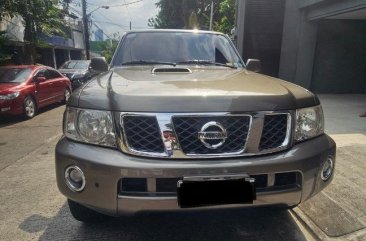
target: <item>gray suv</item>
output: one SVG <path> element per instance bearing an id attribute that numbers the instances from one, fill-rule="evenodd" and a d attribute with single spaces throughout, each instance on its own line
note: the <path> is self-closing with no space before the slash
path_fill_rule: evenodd
<path id="1" fill-rule="evenodd" d="M 177 209 L 247 207 L 262 205 L 278 205 L 286 207 L 293 207 L 315 195 L 330 183 L 334 172 L 336 146 L 333 140 L 324 133 L 324 122 L 322 108 L 316 95 L 297 85 L 256 73 L 260 68 L 259 60 L 249 59 L 245 65 L 228 36 L 216 32 L 176 30 L 129 31 L 122 38 L 109 67 L 103 59 L 93 59 L 91 65 L 94 70 L 104 72 L 74 92 L 69 99 L 64 116 L 64 135 L 56 146 L 56 171 L 58 188 L 67 198 L 71 212 L 76 219 L 84 222 L 93 221 L 100 217 L 100 213 L 115 216 L 147 210 L 173 210 Z"/>

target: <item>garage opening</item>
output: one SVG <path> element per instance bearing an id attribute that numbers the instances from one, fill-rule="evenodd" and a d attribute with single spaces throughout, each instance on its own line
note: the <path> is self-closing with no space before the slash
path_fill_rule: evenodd
<path id="1" fill-rule="evenodd" d="M 262 64 L 262 69 L 261 73 L 276 77 L 278 76 L 280 59 L 281 50 L 284 15 L 285 0 L 246 0 L 245 14 L 244 29 L 243 58 L 245 62 L 249 58 L 256 58 L 261 60 Z"/>
<path id="2" fill-rule="evenodd" d="M 317 43 L 313 72 L 313 79 L 311 88 L 314 92 L 321 93 L 366 93 L 366 10 L 344 14 L 319 21 Z"/>

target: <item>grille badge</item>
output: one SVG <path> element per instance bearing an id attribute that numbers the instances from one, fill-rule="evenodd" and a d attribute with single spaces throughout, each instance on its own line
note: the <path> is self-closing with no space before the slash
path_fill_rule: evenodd
<path id="1" fill-rule="evenodd" d="M 198 135 L 199 140 L 201 141 L 203 145 L 210 149 L 216 149 L 223 145 L 225 142 L 227 137 L 227 133 L 226 130 L 221 123 L 213 121 L 212 121 L 203 125 Z"/>

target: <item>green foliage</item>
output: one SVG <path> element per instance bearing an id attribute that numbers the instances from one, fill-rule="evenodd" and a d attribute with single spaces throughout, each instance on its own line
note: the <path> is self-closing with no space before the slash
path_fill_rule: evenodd
<path id="1" fill-rule="evenodd" d="M 105 57 L 108 63 L 110 63 L 111 60 L 116 49 L 118 45 L 118 41 L 116 40 L 108 40 L 104 41 L 91 41 L 90 44 L 90 49 L 93 53 L 94 52 L 101 54 L 104 58 Z"/>
<path id="2" fill-rule="evenodd" d="M 9 0 L 1 0 L 0 7 L 0 21 L 4 18 L 11 18 L 15 16 L 17 12 L 17 5 L 18 7 L 17 1 Z"/>
<path id="3" fill-rule="evenodd" d="M 231 30 L 234 28 L 235 24 L 235 16 L 236 0 L 225 0 L 220 3 L 220 7 L 219 12 L 221 17 L 218 23 L 218 24 L 215 25 L 215 29 L 218 31 L 223 32 L 227 34 L 230 34 Z"/>
<path id="4" fill-rule="evenodd" d="M 34 63 L 37 54 L 36 51 L 36 46 L 44 46 L 45 43 L 39 38 L 41 34 L 52 35 L 67 36 L 68 32 L 64 21 L 65 13 L 59 6 L 64 1 L 56 0 L 2 0 L 0 7 L 0 20 L 3 18 L 11 18 L 15 16 L 20 16 L 23 20 L 23 24 L 25 28 L 24 32 L 25 54 L 26 63 Z"/>
<path id="5" fill-rule="evenodd" d="M 195 28 L 204 29 L 208 29 L 209 25 L 210 11 L 211 1 L 207 0 L 161 0 L 156 3 L 156 5 L 160 10 L 155 18 L 150 18 L 148 24 L 150 27 L 159 28 L 178 28 L 191 29 Z M 219 0 L 215 0 L 215 4 L 214 11 L 216 14 L 218 11 L 218 4 Z"/>
<path id="6" fill-rule="evenodd" d="M 156 3 L 156 5 L 159 9 L 157 16 L 148 20 L 148 24 L 150 27 L 167 29 L 165 28 L 190 29 L 196 28 L 199 29 L 209 29 L 209 25 L 212 0 L 161 0 Z M 229 33 L 234 26 L 235 16 L 235 4 L 236 0 L 214 0 L 214 11 L 213 22 L 214 30 L 223 31 L 221 32 Z"/>
<path id="7" fill-rule="evenodd" d="M 4 31 L 0 31 L 0 64 L 10 59 L 11 59 L 12 56 L 9 54 L 7 54 L 5 49 L 6 47 L 7 42 L 8 44 L 9 39 L 5 32 Z"/>
<path id="8" fill-rule="evenodd" d="M 101 55 L 105 57 L 108 63 L 110 63 L 114 54 L 115 51 L 118 45 L 118 41 L 112 40 L 111 44 L 107 46 L 107 48 L 103 51 L 102 51 Z"/>

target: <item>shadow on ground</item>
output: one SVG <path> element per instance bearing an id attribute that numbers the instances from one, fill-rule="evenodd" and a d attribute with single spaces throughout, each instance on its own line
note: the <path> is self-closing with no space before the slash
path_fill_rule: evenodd
<path id="1" fill-rule="evenodd" d="M 17 123 L 22 122 L 28 120 L 21 115 L 17 115 L 19 116 L 0 116 L 0 128 L 5 127 L 16 124 Z M 56 103 L 42 108 L 38 110 L 37 115 L 40 115 L 45 114 L 49 111 L 55 108 L 62 106 L 64 104 Z"/>
<path id="2" fill-rule="evenodd" d="M 167 240 L 171 241 L 178 240 L 198 240 L 202 241 L 207 240 L 229 240 L 233 241 L 238 240 L 306 240 L 306 239 L 288 212 L 284 209 L 268 208 L 254 208 L 207 211 L 165 212 L 156 213 L 148 212 L 126 217 L 106 219 L 104 222 L 90 225 L 83 224 L 73 219 L 65 202 L 56 217 L 48 218 L 38 215 L 33 215 L 29 217 L 18 227 L 29 233 L 33 233 L 45 230 L 38 240 Z"/>

